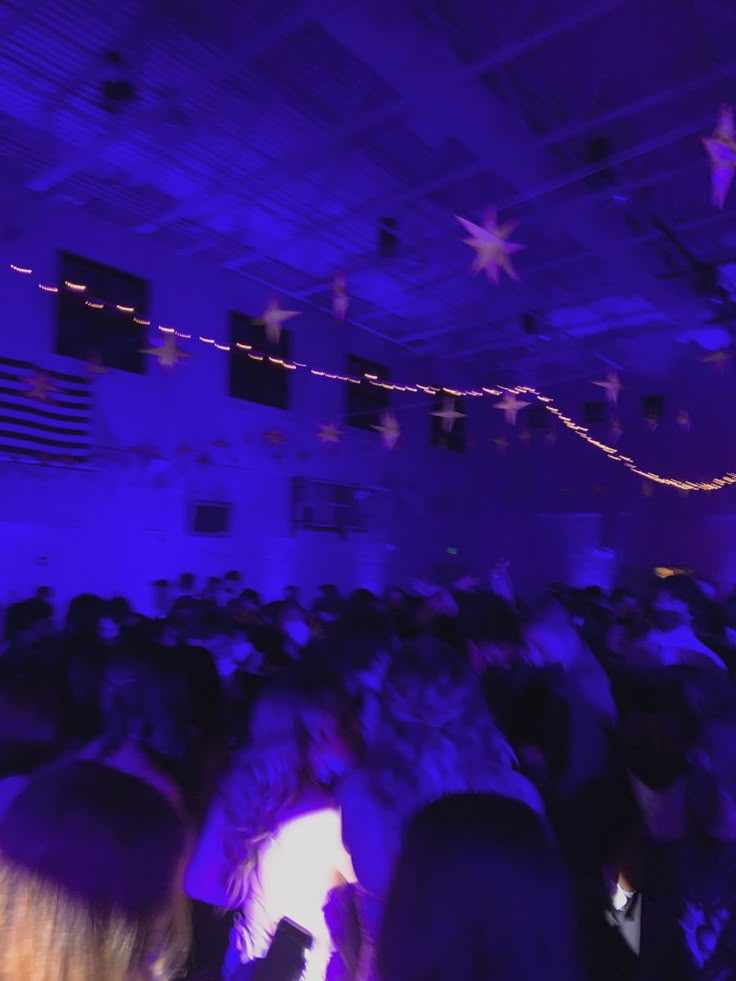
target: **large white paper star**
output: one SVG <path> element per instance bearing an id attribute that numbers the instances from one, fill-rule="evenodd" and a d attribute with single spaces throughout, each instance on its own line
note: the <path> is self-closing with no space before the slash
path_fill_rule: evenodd
<path id="1" fill-rule="evenodd" d="M 506 421 L 511 425 L 516 425 L 518 413 L 531 404 L 517 398 L 516 394 L 508 391 L 500 402 L 494 403 L 494 408 L 504 412 Z"/>
<path id="2" fill-rule="evenodd" d="M 470 236 L 461 241 L 475 250 L 476 254 L 471 267 L 474 274 L 485 271 L 489 279 L 495 284 L 499 283 L 501 269 L 511 278 L 519 279 L 512 262 L 512 255 L 526 248 L 524 245 L 509 240 L 518 223 L 514 221 L 499 223 L 495 209 L 490 209 L 480 225 L 459 216 L 455 216 Z"/>
<path id="3" fill-rule="evenodd" d="M 280 309 L 278 297 L 274 296 L 270 299 L 260 319 L 265 328 L 267 338 L 270 344 L 275 345 L 279 343 L 284 324 L 295 317 L 300 315 L 300 312 Z"/>
<path id="4" fill-rule="evenodd" d="M 339 444 L 342 439 L 342 428 L 336 423 L 327 423 L 321 425 L 317 433 L 317 437 L 324 445 L 335 444 Z"/>
<path id="5" fill-rule="evenodd" d="M 382 414 L 380 421 L 380 425 L 373 427 L 381 436 L 384 445 L 387 450 L 392 451 L 396 446 L 400 438 L 401 432 L 399 423 L 395 414 L 392 411 L 388 410 Z"/>
<path id="6" fill-rule="evenodd" d="M 457 421 L 461 419 L 465 418 L 465 414 L 458 411 L 456 407 L 456 399 L 448 396 L 443 399 L 443 408 L 430 413 L 441 420 L 441 427 L 443 432 L 448 434 L 452 432 Z"/>
<path id="7" fill-rule="evenodd" d="M 605 380 L 597 381 L 593 382 L 593 384 L 605 390 L 607 401 L 614 406 L 618 404 L 619 395 L 623 387 L 617 372 L 610 372 Z"/>
<path id="8" fill-rule="evenodd" d="M 191 357 L 189 353 L 178 347 L 174 333 L 168 333 L 166 337 L 163 345 L 155 345 L 146 349 L 142 349 L 141 353 L 155 357 L 163 368 L 173 369 L 180 361 Z"/>
<path id="9" fill-rule="evenodd" d="M 714 133 L 710 136 L 703 138 L 703 143 L 709 156 L 711 171 L 712 203 L 717 208 L 723 208 L 736 172 L 736 131 L 732 107 L 724 104 L 720 111 L 718 121 Z"/>

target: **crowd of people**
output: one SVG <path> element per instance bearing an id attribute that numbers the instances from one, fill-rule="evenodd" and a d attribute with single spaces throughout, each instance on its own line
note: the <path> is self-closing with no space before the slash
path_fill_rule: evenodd
<path id="1" fill-rule="evenodd" d="M 234 573 L 199 584 L 192 575 L 154 583 L 155 617 L 140 617 L 124 599 L 79 595 L 62 617 L 48 588 L 6 609 L 0 669 L 0 981 L 149 981 L 179 977 L 209 981 L 725 981 L 736 977 L 736 603 L 707 582 L 680 575 L 654 580 L 646 594 L 552 587 L 537 605 L 515 596 L 507 569 L 499 568 L 484 584 L 467 578 L 446 589 L 427 584 L 347 595 L 328 585 L 308 604 L 294 587 L 279 601 L 266 603 Z"/>

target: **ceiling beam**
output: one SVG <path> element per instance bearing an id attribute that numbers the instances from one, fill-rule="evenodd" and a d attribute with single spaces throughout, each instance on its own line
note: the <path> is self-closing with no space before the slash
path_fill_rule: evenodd
<path id="1" fill-rule="evenodd" d="M 541 146 L 550 147 L 596 129 L 657 107 L 707 85 L 716 83 L 736 75 L 736 60 L 691 79 L 679 86 L 670 87 L 625 105 L 608 110 L 587 119 L 567 124 L 539 137 Z M 381 196 L 363 203 L 355 209 L 344 214 L 340 220 L 345 220 L 362 215 L 388 213 L 407 206 L 429 195 L 466 180 L 471 179 L 489 171 L 487 160 L 479 160 L 387 196 Z M 306 223 L 295 233 L 291 232 L 278 242 L 276 248 L 287 248 L 298 235 L 309 235 L 329 228 L 336 219 L 332 218 L 311 225 Z M 548 193 L 546 189 L 530 188 L 522 198 L 518 194 L 499 204 L 500 208 L 512 207 L 534 199 L 541 193 Z M 618 162 L 624 162 L 663 146 L 648 142 L 627 153 L 618 154 Z M 600 170 L 599 165 L 568 172 L 565 184 L 558 185 L 557 190 Z M 239 261 L 233 260 L 241 268 L 267 257 L 263 250 Z M 699 119 L 693 126 L 692 133 L 703 127 Z"/>
<path id="2" fill-rule="evenodd" d="M 215 70 L 206 77 L 196 73 L 192 74 L 190 85 L 182 90 L 184 95 L 205 85 L 217 86 L 234 71 L 239 70 L 297 32 L 324 9 L 324 1 L 328 10 L 335 6 L 336 0 L 303 0 L 289 15 L 282 18 L 272 27 L 250 39 L 242 45 L 238 45 L 226 56 L 217 61 Z M 49 169 L 29 182 L 27 186 L 33 190 L 46 191 L 50 190 L 90 161 L 99 158 L 115 139 L 115 130 L 107 139 L 92 138 L 89 143 L 71 155 L 69 159 Z M 183 138 L 167 148 L 172 155 L 185 144 L 187 138 Z M 159 29 L 164 29 L 167 22 L 162 20 Z M 144 2 L 144 12 L 148 9 Z M 150 44 L 150 37 L 145 40 Z"/>
<path id="3" fill-rule="evenodd" d="M 215 74 L 204 81 L 208 84 L 215 85 L 226 78 L 235 69 L 240 69 L 298 33 L 309 23 L 327 18 L 336 9 L 345 7 L 345 0 L 300 0 L 297 6 L 289 15 L 279 19 L 276 25 L 255 38 L 234 56 L 223 60 Z M 224 206 L 232 200 L 232 189 L 227 189 L 227 179 L 218 182 L 213 186 L 179 201 L 173 207 L 141 224 L 135 229 L 142 234 L 151 234 L 163 227 L 182 218 L 195 218 L 204 213 L 212 213 L 212 209 Z M 351 0 L 352 6 L 365 0 Z M 268 172 L 270 165 L 264 165 L 262 172 Z"/>
<path id="4" fill-rule="evenodd" d="M 452 69 L 443 73 L 437 66 L 412 91 L 390 104 L 358 117 L 355 122 L 333 134 L 314 150 L 280 167 L 272 165 L 253 175 L 251 179 L 257 182 L 275 173 L 277 179 L 270 184 L 274 190 L 296 178 L 301 179 L 330 160 L 336 152 L 359 136 L 413 108 L 420 107 L 438 96 L 447 98 L 447 89 L 457 87 L 507 63 L 532 52 L 581 26 L 622 6 L 628 0 L 600 0 L 583 6 L 573 15 L 569 15 L 521 39 L 503 46 L 482 59 L 467 65 L 456 64 Z M 344 34 L 356 30 L 356 24 L 348 18 L 344 19 L 338 32 L 338 20 L 324 26 L 342 42 Z M 226 268 L 238 268 L 260 260 L 265 256 L 259 253 L 257 258 L 248 254 L 225 263 Z M 255 199 L 251 196 L 244 201 L 245 206 Z M 270 193 L 267 188 L 262 194 Z M 380 53 L 380 45 L 375 54 Z"/>
<path id="5" fill-rule="evenodd" d="M 462 311 L 457 315 L 455 323 L 412 335 L 405 335 L 402 340 L 409 345 L 454 333 L 458 334 L 483 329 L 501 328 L 513 316 L 519 316 L 525 311 L 521 310 L 514 314 L 510 312 L 506 317 L 487 321 L 476 321 L 463 326 L 464 319 Z M 673 230 L 678 233 L 698 230 L 725 220 L 732 220 L 726 212 L 714 211 L 702 217 L 683 222 L 675 226 Z M 579 261 L 580 257 L 579 253 L 559 257 L 532 267 L 532 274 L 558 267 L 573 261 Z M 657 230 L 651 230 L 639 236 L 632 235 L 630 243 L 620 243 L 620 248 L 644 245 L 655 242 L 661 238 L 661 233 Z M 492 349 L 495 345 L 491 345 L 477 349 L 480 351 Z M 431 348 L 424 352 L 431 354 L 435 348 Z M 464 356 L 455 352 L 451 357 Z M 477 353 L 475 349 L 469 353 Z M 472 311 L 466 311 L 467 315 Z M 544 316 L 543 311 L 540 316 Z"/>
<path id="6" fill-rule="evenodd" d="M 617 186 L 617 190 L 626 195 L 655 183 L 660 183 L 686 174 L 695 166 L 694 160 L 686 164 L 660 171 L 634 181 L 629 181 Z M 562 256 L 529 266 L 528 261 L 524 262 L 524 279 L 541 271 L 545 271 L 580 256 L 580 251 L 567 256 Z M 421 256 L 429 248 L 441 241 L 447 241 L 447 233 L 443 232 L 442 236 L 429 236 L 402 254 L 401 259 L 405 260 Z M 410 286 L 408 293 L 426 293 L 427 289 L 435 290 L 437 286 L 457 280 L 457 270 L 453 269 L 447 276 Z M 610 199 L 610 191 L 586 189 L 586 196 L 580 199 L 581 207 Z M 347 267 L 349 271 L 363 273 L 382 266 L 382 260 L 371 257 L 370 261 Z M 385 310 L 390 309 L 392 300 L 390 295 L 388 299 L 382 298 L 383 309 L 368 316 L 367 321 L 379 318 L 385 314 Z M 323 282 L 299 294 L 299 299 L 305 299 L 314 294 L 324 291 L 325 286 Z M 546 218 L 552 219 L 561 206 L 553 205 L 552 207 L 537 213 L 543 222 Z M 398 290 L 393 294 L 397 299 L 406 297 L 406 291 Z"/>

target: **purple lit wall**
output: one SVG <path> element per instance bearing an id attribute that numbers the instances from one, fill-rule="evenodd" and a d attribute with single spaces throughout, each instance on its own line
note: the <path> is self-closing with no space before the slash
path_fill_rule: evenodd
<path id="1" fill-rule="evenodd" d="M 538 431 L 523 441 L 524 415 L 513 432 L 488 403 L 473 402 L 468 423 L 470 451 L 462 456 L 430 447 L 427 401 L 422 396 L 396 395 L 394 405 L 403 427 L 400 451 L 386 454 L 376 434 L 348 430 L 337 448 L 324 447 L 314 435 L 321 424 L 344 420 L 344 386 L 296 374 L 290 412 L 283 412 L 227 398 L 227 355 L 197 344 L 189 361 L 168 375 L 153 361 L 145 377 L 110 372 L 95 382 L 95 436 L 103 451 L 90 472 L 0 462 L 0 602 L 15 597 L 44 582 L 55 586 L 61 598 L 85 588 L 105 594 L 124 592 L 144 606 L 150 601 L 150 580 L 188 570 L 204 576 L 237 568 L 269 597 L 295 581 L 308 590 L 325 581 L 374 587 L 419 576 L 470 571 L 481 574 L 500 557 L 511 559 L 520 586 L 535 590 L 551 579 L 608 584 L 621 577 L 635 581 L 655 564 L 692 566 L 723 580 L 736 580 L 736 511 L 734 490 L 682 499 L 677 493 L 655 488 L 653 497 L 643 497 L 641 482 L 562 430 L 553 446 Z M 6 192 L 6 233 L 0 245 L 0 297 L 3 308 L 2 353 L 52 368 L 83 368 L 52 355 L 56 301 L 8 271 L 8 262 L 26 263 L 54 279 L 57 249 L 66 249 L 150 279 L 153 319 L 226 340 L 228 310 L 259 314 L 269 289 L 86 215 L 61 203 Z M 622 448 L 649 467 L 681 477 L 705 477 L 728 469 L 736 450 L 731 409 L 734 365 L 720 375 L 693 350 L 683 347 L 651 376 L 625 376 L 621 402 Z M 339 371 L 346 353 L 354 353 L 389 364 L 394 378 L 447 379 L 447 367 L 418 363 L 402 350 L 306 308 L 293 326 L 293 356 Z M 343 539 L 325 533 L 291 532 L 289 487 L 292 476 L 317 478 L 375 489 L 368 532 Z M 191 503 L 198 499 L 233 501 L 232 534 L 207 539 L 187 533 Z M 601 394 L 585 381 L 551 390 L 565 411 L 581 419 L 583 402 Z M 664 394 L 667 414 L 659 431 L 650 433 L 639 414 L 642 394 Z M 210 453 L 212 465 L 199 467 L 175 454 L 182 442 Z M 132 460 L 127 450 L 148 443 L 161 447 L 164 463 Z M 690 409 L 693 432 L 685 433 L 674 422 L 680 408 Z M 287 441 L 277 452 L 264 439 L 270 429 L 282 431 Z M 504 453 L 490 440 L 506 431 L 513 443 Z M 223 438 L 232 444 L 232 453 L 212 447 Z"/>
<path id="2" fill-rule="evenodd" d="M 186 570 L 209 576 L 235 567 L 267 596 L 276 596 L 292 581 L 310 589 L 325 580 L 379 588 L 388 581 L 422 575 L 447 558 L 447 546 L 458 548 L 458 564 L 482 560 L 468 507 L 477 497 L 481 467 L 479 456 L 450 454 L 430 447 L 427 398 L 404 394 L 395 404 L 401 418 L 402 438 L 398 452 L 386 453 L 377 434 L 347 429 L 338 447 L 323 446 L 315 437 L 320 424 L 344 421 L 345 386 L 296 373 L 292 380 L 292 410 L 284 412 L 227 397 L 227 354 L 191 342 L 192 359 L 166 374 L 152 358 L 145 377 L 110 371 L 95 382 L 94 409 L 95 438 L 102 449 L 92 472 L 0 462 L 0 602 L 23 594 L 30 588 L 48 582 L 64 597 L 82 589 L 132 595 L 141 606 L 150 602 L 150 580 Z M 152 322 L 174 323 L 186 331 L 227 340 L 229 310 L 259 315 L 270 291 L 249 280 L 171 251 L 58 203 L 8 192 L 8 233 L 0 245 L 0 295 L 3 309 L 2 354 L 50 368 L 84 371 L 85 365 L 54 356 L 55 299 L 7 269 L 10 261 L 31 266 L 47 279 L 55 280 L 58 249 L 66 249 L 150 279 Z M 335 371 L 344 370 L 344 355 L 350 352 L 388 364 L 395 378 L 433 370 L 406 356 L 400 348 L 349 328 L 284 296 L 282 304 L 305 311 L 292 325 L 293 356 Z M 296 475 L 374 489 L 368 531 L 341 539 L 329 533 L 291 532 L 290 481 Z M 187 533 L 188 515 L 195 500 L 233 501 L 232 534 L 207 539 Z M 212 464 L 203 467 L 176 454 L 182 443 L 209 454 Z M 164 460 L 149 462 L 130 456 L 130 447 L 159 446 Z M 282 448 L 270 447 L 264 435 L 277 428 L 286 438 Z M 227 439 L 232 449 L 217 449 L 213 444 Z"/>

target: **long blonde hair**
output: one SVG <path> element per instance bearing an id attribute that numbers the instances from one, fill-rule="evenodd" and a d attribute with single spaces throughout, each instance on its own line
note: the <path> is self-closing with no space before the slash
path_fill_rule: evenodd
<path id="1" fill-rule="evenodd" d="M 187 906 L 177 884 L 186 852 L 186 828 L 174 808 L 152 788 L 137 779 L 92 762 L 76 762 L 53 769 L 35 778 L 11 805 L 0 823 L 0 981 L 167 981 L 175 976 L 185 958 L 189 940 Z"/>

